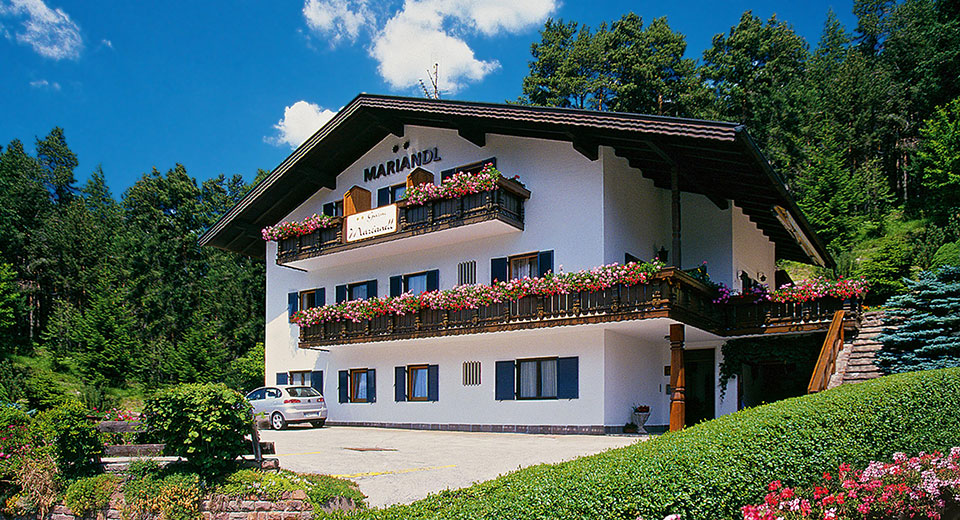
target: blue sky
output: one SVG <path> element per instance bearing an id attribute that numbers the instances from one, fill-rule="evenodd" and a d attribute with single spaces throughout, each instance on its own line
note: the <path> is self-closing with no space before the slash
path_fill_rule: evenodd
<path id="1" fill-rule="evenodd" d="M 53 126 L 61 126 L 80 161 L 76 176 L 82 181 L 100 163 L 116 196 L 154 166 L 164 172 L 179 161 L 198 179 L 238 172 L 251 181 L 257 168 L 272 169 L 306 136 L 359 92 L 419 95 L 416 79 L 426 79 L 426 66 L 438 60 L 446 98 L 496 102 L 517 99 L 530 56 L 528 52 L 547 16 L 595 25 L 634 10 L 646 21 L 665 15 L 674 29 L 687 35 L 687 56 L 699 58 L 714 34 L 727 31 L 748 8 L 764 19 L 775 13 L 815 46 L 828 9 L 832 8 L 850 31 L 855 27 L 851 0 L 750 2 L 738 0 L 708 1 L 410 0 L 386 2 L 371 0 L 100 2 L 84 0 L 0 0 L 0 145 L 19 138 L 31 149 L 35 137 L 46 135 Z"/>

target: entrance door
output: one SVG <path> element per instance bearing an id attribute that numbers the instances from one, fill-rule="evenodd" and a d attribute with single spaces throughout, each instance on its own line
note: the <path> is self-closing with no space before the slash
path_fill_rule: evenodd
<path id="1" fill-rule="evenodd" d="M 685 383 L 686 425 L 691 426 L 703 421 L 715 418 L 715 391 L 716 387 L 715 362 L 715 349 L 710 349 L 684 350 Z"/>

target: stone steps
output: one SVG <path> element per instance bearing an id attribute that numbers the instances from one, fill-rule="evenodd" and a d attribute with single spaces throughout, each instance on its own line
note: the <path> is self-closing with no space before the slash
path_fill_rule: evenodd
<path id="1" fill-rule="evenodd" d="M 895 325 L 885 322 L 883 312 L 870 312 L 863 315 L 859 329 L 844 340 L 845 344 L 838 358 L 836 371 L 831 380 L 831 387 L 841 384 L 850 384 L 881 377 L 883 373 L 876 364 L 876 353 L 882 349 L 882 345 L 877 339 L 885 330 L 894 329 Z"/>

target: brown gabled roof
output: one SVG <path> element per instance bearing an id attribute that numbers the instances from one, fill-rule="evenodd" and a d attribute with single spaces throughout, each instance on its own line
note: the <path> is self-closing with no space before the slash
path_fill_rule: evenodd
<path id="1" fill-rule="evenodd" d="M 568 141 L 582 154 L 595 160 L 600 145 L 609 146 L 659 187 L 669 188 L 671 168 L 681 171 L 681 190 L 703 194 L 721 206 L 731 199 L 776 245 L 777 257 L 806 262 L 815 261 L 794 237 L 798 231 L 828 267 L 834 262 L 795 204 L 780 179 L 741 124 L 734 123 L 596 111 L 360 94 L 308 139 L 201 237 L 199 243 L 258 257 L 265 256 L 259 229 L 277 222 L 322 187 L 336 188 L 336 176 L 390 133 L 402 137 L 405 125 L 456 129 L 461 136 L 482 147 L 487 133 Z M 796 223 L 791 233 L 777 217 L 774 206 L 784 207 Z"/>

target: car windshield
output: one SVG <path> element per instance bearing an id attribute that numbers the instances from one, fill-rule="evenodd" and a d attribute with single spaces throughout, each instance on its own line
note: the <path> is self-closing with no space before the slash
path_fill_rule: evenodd
<path id="1" fill-rule="evenodd" d="M 311 397 L 320 396 L 321 394 L 311 387 L 307 387 L 290 387 L 286 389 L 289 395 L 293 397 Z"/>

